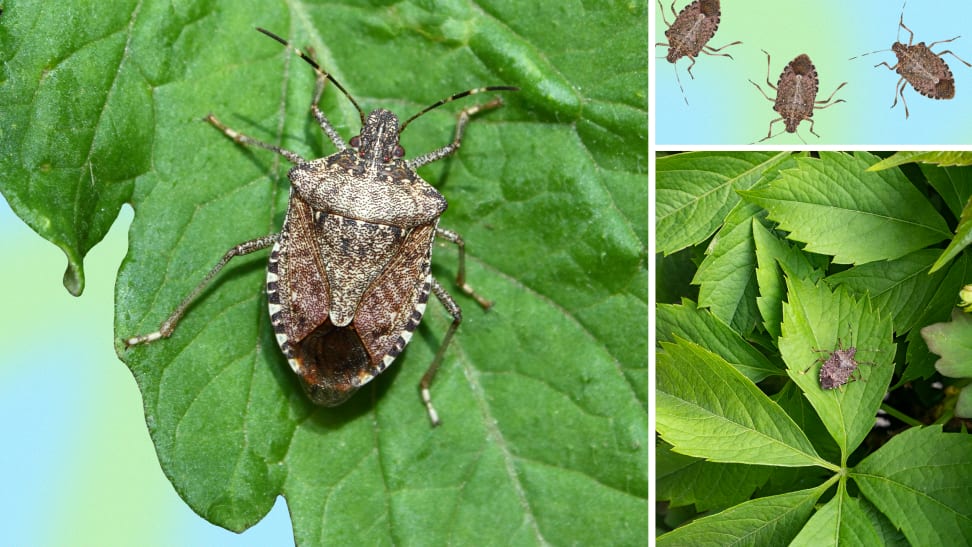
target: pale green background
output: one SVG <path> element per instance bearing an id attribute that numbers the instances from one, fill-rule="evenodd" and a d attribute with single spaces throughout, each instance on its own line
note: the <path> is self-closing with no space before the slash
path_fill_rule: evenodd
<path id="1" fill-rule="evenodd" d="M 657 76 L 650 79 L 655 85 L 656 107 L 653 113 L 656 125 L 655 142 L 661 145 L 696 144 L 749 144 L 766 136 L 769 122 L 778 116 L 771 105 L 746 79 L 759 83 L 771 98 L 776 94 L 766 86 L 766 56 L 760 49 L 766 49 L 772 56 L 770 79 L 775 85 L 785 65 L 802 52 L 809 55 L 821 76 L 817 100 L 826 99 L 841 81 L 849 82 L 835 97 L 848 101 L 814 113 L 815 129 L 820 138 L 809 133 L 809 122 L 802 122 L 798 131 L 808 145 L 827 144 L 947 145 L 972 143 L 972 71 L 949 54 L 944 57 L 956 80 L 956 97 L 951 100 L 933 100 L 920 95 L 909 85 L 904 94 L 911 115 L 906 121 L 901 103 L 891 110 L 898 74 L 885 68 L 872 66 L 885 60 L 893 67 L 896 57 L 890 50 L 849 61 L 855 55 L 889 47 L 897 38 L 899 16 L 903 10 L 901 0 L 736 1 L 723 0 L 721 25 L 709 45 L 719 47 L 738 39 L 744 43 L 723 50 L 735 59 L 701 54 L 693 68 L 694 80 L 685 72 L 689 62 L 685 57 L 676 63 L 689 105 L 683 101 L 671 64 L 664 59 L 667 47 L 653 47 Z M 912 0 L 905 5 L 904 22 L 914 33 L 914 43 L 942 40 L 962 35 L 960 39 L 931 47 L 934 52 L 949 50 L 972 63 L 972 3 L 967 0 Z M 766 145 L 803 144 L 795 134 L 784 134 L 761 143 Z M 655 0 L 655 42 L 665 41 L 665 27 Z M 667 19 L 671 23 L 670 0 L 663 1 Z M 676 13 L 690 2 L 678 0 L 675 6 Z M 907 44 L 908 34 L 901 29 L 900 41 Z M 781 121 L 776 123 L 774 133 L 783 129 Z"/>
<path id="2" fill-rule="evenodd" d="M 131 374 L 113 351 L 113 289 L 115 276 L 126 247 L 132 209 L 126 207 L 105 240 L 93 249 L 85 260 L 87 287 L 80 299 L 69 295 L 60 282 L 67 261 L 59 249 L 39 237 L 14 215 L 5 200 L 0 199 L 0 286 L 4 287 L 3 319 L 0 340 L 0 429 L 3 438 L 0 454 L 0 515 L 0 545 L 160 545 L 293 545 L 293 537 L 285 503 L 280 497 L 271 514 L 241 536 L 210 524 L 185 506 L 161 471 L 143 418 L 141 397 Z"/>

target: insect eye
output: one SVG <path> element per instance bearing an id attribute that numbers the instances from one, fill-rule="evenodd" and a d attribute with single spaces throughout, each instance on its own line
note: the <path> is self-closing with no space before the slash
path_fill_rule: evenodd
<path id="1" fill-rule="evenodd" d="M 356 149 L 359 148 L 360 144 L 360 136 L 355 136 L 350 139 L 349 144 L 351 147 Z"/>
<path id="2" fill-rule="evenodd" d="M 393 154 L 395 158 L 401 158 L 405 155 L 405 151 L 403 147 L 400 145 L 396 145 Z"/>

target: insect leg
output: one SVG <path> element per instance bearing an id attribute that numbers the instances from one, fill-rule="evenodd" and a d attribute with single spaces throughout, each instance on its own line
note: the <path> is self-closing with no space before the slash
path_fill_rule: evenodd
<path id="1" fill-rule="evenodd" d="M 703 46 L 701 51 L 709 55 L 718 56 L 725 56 L 734 59 L 731 55 L 727 53 L 716 53 L 728 47 L 735 45 L 742 44 L 742 41 L 735 41 L 725 45 L 718 48 L 714 48 L 707 45 Z"/>
<path id="2" fill-rule="evenodd" d="M 461 309 L 454 300 L 436 280 L 432 277 L 432 289 L 436 296 L 453 318 L 452 322 L 449 327 L 432 362 L 420 381 L 420 394 L 425 405 L 431 422 L 433 426 L 438 426 L 441 422 L 431 400 L 430 387 L 440 365 L 446 350 L 455 332 L 462 320 Z"/>
<path id="3" fill-rule="evenodd" d="M 810 117 L 806 119 L 810 122 L 809 131 L 809 132 L 819 138 L 821 137 L 814 131 L 814 121 L 812 117 Z"/>
<path id="4" fill-rule="evenodd" d="M 913 33 L 908 27 L 904 25 L 903 20 L 903 10 L 901 16 L 899 20 L 899 25 L 900 27 L 905 29 L 909 34 L 909 38 L 908 47 L 912 46 L 913 37 Z"/>
<path id="5" fill-rule="evenodd" d="M 778 91 L 776 86 L 770 81 L 770 74 L 771 56 L 766 50 L 762 50 L 767 56 L 767 73 L 766 82 L 770 88 L 771 88 L 775 91 Z"/>
<path id="6" fill-rule="evenodd" d="M 771 102 L 775 102 L 775 100 L 769 97 L 766 94 L 757 83 L 754 82 L 750 79 L 749 81 L 758 89 L 765 98 Z"/>
<path id="7" fill-rule="evenodd" d="M 664 26 L 670 26 L 666 19 L 664 9 L 661 0 L 658 0 L 659 7 L 661 8 L 661 14 Z M 671 4 L 670 8 L 672 12 L 673 16 L 677 18 L 677 14 L 674 9 L 675 0 L 673 0 L 672 4 Z"/>
<path id="8" fill-rule="evenodd" d="M 497 97 L 488 102 L 470 107 L 460 111 L 453 142 L 443 147 L 407 161 L 408 167 L 413 170 L 422 166 L 450 155 L 456 151 L 461 146 L 461 140 L 470 117 L 481 111 L 496 108 L 503 104 L 501 97 Z"/>
<path id="9" fill-rule="evenodd" d="M 694 75 L 692 74 L 691 70 L 694 65 L 697 59 L 693 56 L 689 55 L 690 63 L 688 67 L 687 66 L 687 71 L 692 79 L 694 79 Z"/>
<path id="10" fill-rule="evenodd" d="M 826 100 L 819 101 L 815 101 L 815 104 L 824 105 L 826 106 L 813 107 L 815 110 L 825 108 L 841 102 L 847 102 L 842 99 L 838 99 L 838 100 L 831 103 L 830 101 L 832 100 L 837 91 L 847 84 L 847 82 L 843 82 L 838 86 Z"/>
<path id="11" fill-rule="evenodd" d="M 959 57 L 950 50 L 945 50 L 938 54 L 939 58 L 940 57 L 947 53 L 950 54 L 958 60 L 967 66 L 972 67 L 972 64 L 969 63 Z M 938 43 L 940 42 L 935 42 Z"/>
<path id="12" fill-rule="evenodd" d="M 784 119 L 781 117 L 776 119 L 775 119 L 770 122 L 769 127 L 768 133 L 766 137 L 756 142 L 762 142 L 771 138 L 772 134 L 772 128 L 773 124 L 779 121 L 781 121 Z"/>
<path id="13" fill-rule="evenodd" d="M 300 163 L 305 161 L 301 156 L 293 152 L 277 146 L 263 142 L 236 131 L 226 126 L 221 122 L 212 114 L 208 114 L 204 119 L 237 143 L 246 146 L 255 146 L 272 151 L 283 156 L 293 163 Z"/>
<path id="14" fill-rule="evenodd" d="M 345 142 L 331 124 L 319 107 L 319 103 L 327 81 L 327 75 L 321 70 L 315 67 L 316 79 L 315 91 L 313 97 L 311 107 L 311 112 L 321 128 L 339 151 L 344 151 L 347 147 Z"/>
<path id="15" fill-rule="evenodd" d="M 188 308 L 191 304 L 230 260 L 235 257 L 245 255 L 272 245 L 278 240 L 279 234 L 272 234 L 239 244 L 227 251 L 224 255 L 197 286 L 191 291 L 175 309 L 166 320 L 161 323 L 158 330 L 154 332 L 133 337 L 125 340 L 126 348 L 143 343 L 149 343 L 159 339 L 169 337 Z"/>
<path id="16" fill-rule="evenodd" d="M 895 105 L 896 106 L 899 95 L 900 96 L 905 109 L 906 119 L 908 118 L 909 114 L 907 105 L 903 93 L 908 82 L 902 77 L 896 86 L 896 92 L 894 101 L 891 108 L 893 109 Z"/>
<path id="17" fill-rule="evenodd" d="M 459 261 L 458 271 L 456 281 L 456 285 L 460 287 L 462 291 L 475 299 L 484 309 L 488 309 L 492 306 L 492 302 L 477 294 L 473 288 L 466 284 L 465 277 L 465 250 L 464 241 L 458 233 L 437 227 L 436 230 L 437 234 L 457 245 L 458 249 Z"/>

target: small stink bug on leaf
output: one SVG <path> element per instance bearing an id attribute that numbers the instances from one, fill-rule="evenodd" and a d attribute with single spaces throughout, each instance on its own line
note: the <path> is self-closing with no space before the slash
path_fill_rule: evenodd
<path id="1" fill-rule="evenodd" d="M 169 337 L 190 305 L 232 258 L 272 246 L 266 276 L 267 307 L 278 344 L 311 401 L 324 406 L 337 406 L 388 367 L 403 350 L 423 317 L 430 292 L 436 296 L 453 319 L 419 387 L 432 424 L 440 424 L 428 390 L 462 317 L 460 307 L 431 274 L 431 251 L 436 234 L 457 245 L 459 261 L 456 284 L 487 310 L 491 305 L 465 282 L 465 246 L 459 234 L 438 227 L 439 218 L 448 206 L 444 197 L 416 173 L 417 168 L 450 155 L 459 148 L 466 125 L 475 113 L 502 106 L 499 98 L 460 111 L 452 144 L 408 160 L 398 138 L 408 124 L 426 112 L 459 98 L 483 92 L 518 90 L 509 86 L 482 87 L 458 93 L 428 106 L 401 124 L 395 113 L 378 108 L 367 116 L 350 94 L 311 57 L 269 31 L 256 29 L 294 51 L 316 71 L 316 85 L 310 109 L 317 123 L 339 151 L 324 158 L 307 160 L 296 153 L 249 137 L 228 127 L 211 114 L 204 119 L 238 144 L 263 148 L 279 154 L 294 164 L 288 174 L 292 188 L 282 231 L 239 244 L 227 251 L 200 283 L 182 301 L 156 331 L 124 340 L 128 347 Z M 357 109 L 363 128 L 346 144 L 318 106 L 327 81 L 332 82 Z"/>
<path id="2" fill-rule="evenodd" d="M 890 50 L 877 50 L 857 56 L 850 59 L 885 51 L 893 51 L 898 61 L 893 67 L 885 61 L 874 65 L 875 67 L 884 66 L 901 76 L 895 87 L 895 97 L 891 107 L 892 109 L 896 106 L 899 96 L 904 106 L 906 119 L 909 117 L 908 107 L 903 93 L 907 83 L 924 96 L 940 100 L 953 98 L 955 94 L 955 83 L 953 75 L 943 57 L 947 52 L 967 66 L 972 67 L 972 65 L 959 57 L 949 49 L 936 54 L 930 49 L 937 44 L 951 42 L 961 37 L 957 36 L 950 39 L 937 41 L 926 45 L 923 41 L 913 45 L 913 33 L 903 22 L 904 5 L 903 3 L 898 29 L 899 35 L 901 27 L 909 33 L 909 40 L 906 45 L 898 39 L 892 45 Z"/>
<path id="3" fill-rule="evenodd" d="M 767 73 L 766 84 L 778 93 L 775 98 L 770 98 L 756 82 L 750 81 L 766 99 L 774 103 L 773 109 L 781 116 L 770 122 L 767 136 L 757 142 L 764 141 L 772 137 L 772 125 L 782 120 L 785 126 L 785 132 L 796 133 L 799 125 L 803 120 L 810 120 L 810 132 L 819 138 L 813 129 L 814 121 L 812 117 L 814 110 L 823 109 L 845 101 L 841 99 L 833 101 L 833 97 L 847 82 L 841 83 L 826 100 L 816 101 L 819 83 L 817 72 L 808 55 L 802 54 L 793 59 L 784 69 L 780 76 L 778 83 L 774 86 L 769 79 L 770 71 L 770 54 L 764 50 L 767 56 Z"/>
<path id="4" fill-rule="evenodd" d="M 852 346 L 845 349 L 838 338 L 838 348 L 832 351 L 816 349 L 813 351 L 827 355 L 819 358 L 800 374 L 804 374 L 817 363 L 822 363 L 818 376 L 819 382 L 822 389 L 834 389 L 853 381 L 862 378 L 859 367 L 860 364 L 876 365 L 872 362 L 856 362 L 857 351 L 865 351 Z"/>
<path id="5" fill-rule="evenodd" d="M 716 49 L 706 44 L 713 37 L 718 28 L 721 16 L 720 0 L 695 0 L 676 14 L 673 1 L 670 8 L 675 19 L 671 24 L 667 22 L 661 0 L 658 0 L 663 22 L 668 27 L 665 33 L 667 42 L 658 42 L 655 46 L 668 46 L 667 61 L 674 65 L 681 57 L 688 57 L 690 61 L 687 71 L 694 80 L 692 69 L 699 54 L 704 53 L 710 55 L 732 58 L 731 54 L 718 52 L 730 46 L 743 43 L 738 40 Z M 676 69 L 676 78 L 684 100 L 688 104 Z"/>

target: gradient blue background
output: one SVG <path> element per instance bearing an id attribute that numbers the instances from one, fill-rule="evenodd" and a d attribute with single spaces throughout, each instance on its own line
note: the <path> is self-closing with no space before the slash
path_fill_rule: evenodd
<path id="1" fill-rule="evenodd" d="M 0 198 L 0 286 L 4 287 L 4 309 L 0 339 L 0 432 L 3 440 L 0 452 L 0 545 L 208 545 L 293 545 L 293 536 L 285 502 L 281 497 L 265 519 L 241 536 L 212 525 L 191 511 L 178 496 L 160 468 L 143 417 L 141 397 L 132 375 L 113 351 L 113 289 L 116 272 L 125 253 L 132 212 L 127 206 L 106 238 L 85 259 L 87 286 L 81 298 L 70 297 L 60 282 L 67 261 L 60 250 L 31 231 Z"/>
<path id="2" fill-rule="evenodd" d="M 834 0 L 774 2 L 769 0 L 734 1 L 723 0 L 721 25 L 709 44 L 715 48 L 740 39 L 743 43 L 723 50 L 735 59 L 701 54 L 693 68 L 694 80 L 687 74 L 688 59 L 680 59 L 676 65 L 690 105 L 684 103 L 671 64 L 664 59 L 668 47 L 654 47 L 656 74 L 651 79 L 655 86 L 655 142 L 660 145 L 699 144 L 749 144 L 766 136 L 770 120 L 778 117 L 771 104 L 746 79 L 759 83 L 771 98 L 776 94 L 766 86 L 766 56 L 760 49 L 766 49 L 772 56 L 770 79 L 775 85 L 785 65 L 802 52 L 809 55 L 821 76 L 817 100 L 826 99 L 841 81 L 849 82 L 835 97 L 848 101 L 814 113 L 816 137 L 808 132 L 809 122 L 803 122 L 798 130 L 808 145 L 827 144 L 893 145 L 922 144 L 972 144 L 972 71 L 949 54 L 944 57 L 956 80 L 956 97 L 951 100 L 933 100 L 920 95 L 909 85 L 904 94 L 911 115 L 906 121 L 901 103 L 891 110 L 898 74 L 885 68 L 872 66 L 885 60 L 893 67 L 896 57 L 890 50 L 850 61 L 851 56 L 889 47 L 898 38 L 898 23 L 902 8 L 901 0 Z M 914 33 L 914 43 L 944 40 L 960 35 L 959 40 L 931 47 L 937 53 L 948 49 L 972 64 L 972 3 L 967 0 L 911 0 L 904 8 L 904 22 Z M 770 145 L 803 145 L 796 135 L 784 134 L 759 144 Z M 657 0 L 655 4 L 654 43 L 666 40 Z M 666 17 L 671 23 L 670 0 L 663 0 Z M 677 0 L 676 13 L 689 4 L 688 0 Z M 908 35 L 902 28 L 900 40 L 907 44 Z M 776 122 L 773 133 L 782 130 L 782 122 Z"/>

